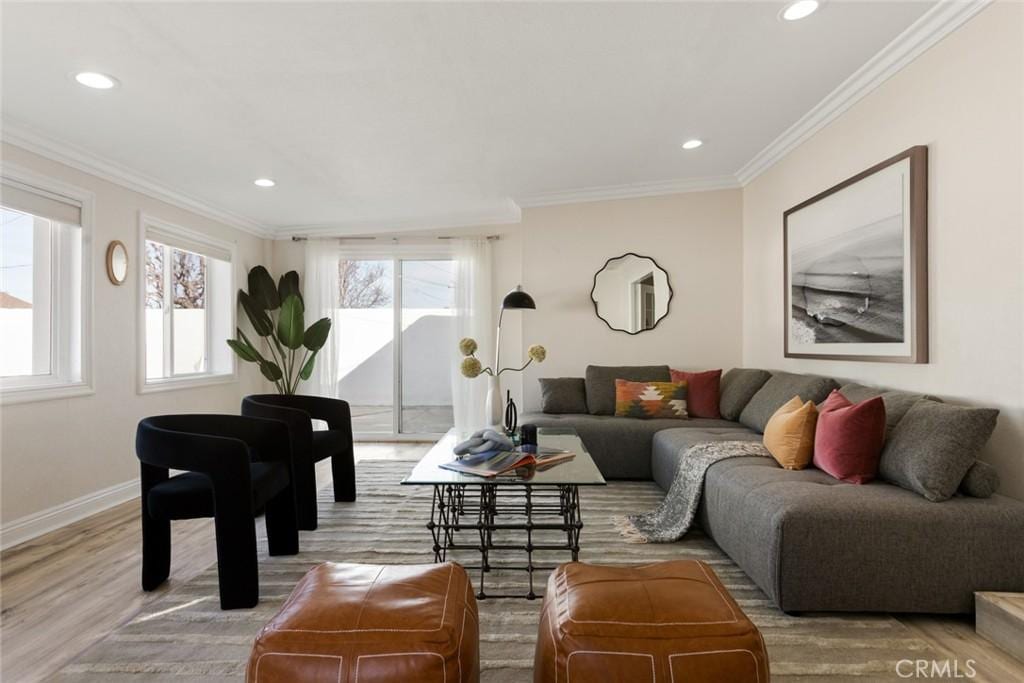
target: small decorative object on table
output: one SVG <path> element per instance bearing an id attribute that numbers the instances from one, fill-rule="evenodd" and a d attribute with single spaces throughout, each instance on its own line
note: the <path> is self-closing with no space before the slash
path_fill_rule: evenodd
<path id="1" fill-rule="evenodd" d="M 492 429 L 484 429 L 476 432 L 466 440 L 459 443 L 453 448 L 453 453 L 459 457 L 489 453 L 491 454 L 514 449 L 514 443 L 510 438 Z"/>
<path id="2" fill-rule="evenodd" d="M 515 434 L 518 421 L 518 410 L 516 405 L 511 396 L 511 392 L 508 390 L 504 418 L 504 423 L 505 433 L 511 437 Z"/>
<path id="3" fill-rule="evenodd" d="M 523 424 L 520 429 L 520 444 L 523 446 L 537 446 L 538 429 L 536 425 L 532 424 Z"/>
<path id="4" fill-rule="evenodd" d="M 500 427 L 503 422 L 503 410 L 500 397 L 500 375 L 507 371 L 521 372 L 534 361 L 541 363 L 546 359 L 546 349 L 540 345 L 531 345 L 527 351 L 529 358 L 521 367 L 500 367 L 500 342 L 502 317 L 506 309 L 535 309 L 536 305 L 531 296 L 522 290 L 521 285 L 504 297 L 498 321 L 495 348 L 495 361 L 493 366 L 485 368 L 475 354 L 478 349 L 477 341 L 468 337 L 460 340 L 459 348 L 464 357 L 461 363 L 461 373 L 468 378 L 475 378 L 483 374 L 488 375 L 488 390 L 486 402 L 486 413 L 489 426 Z"/>

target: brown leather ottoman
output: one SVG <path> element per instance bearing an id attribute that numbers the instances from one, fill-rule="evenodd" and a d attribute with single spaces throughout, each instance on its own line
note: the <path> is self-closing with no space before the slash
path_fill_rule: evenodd
<path id="1" fill-rule="evenodd" d="M 479 681 L 479 633 L 477 607 L 467 572 L 457 563 L 385 566 L 326 563 L 311 569 L 300 581 L 282 608 L 257 636 L 247 667 L 247 683 L 354 682 L 434 681 L 448 683 Z"/>
<path id="2" fill-rule="evenodd" d="M 570 563 L 558 567 L 549 578 L 538 635 L 534 666 L 534 682 L 582 683 L 590 681 L 669 682 L 768 682 L 769 670 L 762 637 L 705 562 L 693 561 L 671 561 L 636 567 L 617 567 Z"/>

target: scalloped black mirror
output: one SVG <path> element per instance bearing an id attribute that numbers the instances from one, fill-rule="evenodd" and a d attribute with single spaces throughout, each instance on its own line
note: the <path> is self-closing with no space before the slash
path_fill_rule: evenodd
<path id="1" fill-rule="evenodd" d="M 621 256 L 609 259 L 595 275 L 591 295 L 597 315 L 613 330 L 634 334 L 653 329 L 668 313 L 673 293 L 667 272 L 658 265 L 653 258 L 628 253 Z"/>

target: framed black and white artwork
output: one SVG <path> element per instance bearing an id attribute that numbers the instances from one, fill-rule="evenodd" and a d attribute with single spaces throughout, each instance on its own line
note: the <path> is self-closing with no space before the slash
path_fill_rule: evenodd
<path id="1" fill-rule="evenodd" d="M 916 363 L 928 363 L 927 230 L 927 146 L 915 146 L 858 174 L 784 212 L 785 340 L 785 357 Z"/>

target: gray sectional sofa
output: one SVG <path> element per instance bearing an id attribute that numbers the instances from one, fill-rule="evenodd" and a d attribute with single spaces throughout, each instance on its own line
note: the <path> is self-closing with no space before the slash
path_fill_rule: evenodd
<path id="1" fill-rule="evenodd" d="M 1024 503 L 998 495 L 982 498 L 959 494 L 942 502 L 933 502 L 915 492 L 880 480 L 864 485 L 846 484 L 813 467 L 798 471 L 784 470 L 768 457 L 738 457 L 715 463 L 707 472 L 698 519 L 703 529 L 783 611 L 859 611 L 963 613 L 973 612 L 973 591 L 1024 591 Z M 621 378 L 648 381 L 669 375 L 667 366 L 653 366 L 640 374 L 636 368 L 589 368 L 585 388 L 589 413 L 531 413 L 519 421 L 544 426 L 574 426 L 603 473 L 609 479 L 651 479 L 668 491 L 680 461 L 691 445 L 712 440 L 760 440 L 768 416 L 794 395 L 820 404 L 838 384 L 829 378 L 745 369 L 732 370 L 722 378 L 720 408 L 722 419 L 693 418 L 686 420 L 625 418 L 591 412 L 608 412 L 608 377 L 622 371 Z M 840 389 L 853 401 L 881 394 L 887 409 L 887 428 L 890 434 L 911 406 L 930 397 L 848 384 Z M 988 466 L 976 465 L 967 479 L 992 479 Z"/>

